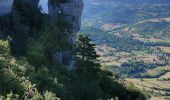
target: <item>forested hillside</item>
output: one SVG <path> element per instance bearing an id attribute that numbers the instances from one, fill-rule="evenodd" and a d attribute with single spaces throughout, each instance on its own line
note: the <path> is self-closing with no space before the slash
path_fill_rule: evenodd
<path id="1" fill-rule="evenodd" d="M 98 61 L 99 56 L 96 52 L 95 45 L 88 36 L 84 35 L 80 35 L 74 45 L 69 43 L 67 40 L 66 35 L 64 30 L 70 27 L 70 26 L 64 15 L 59 15 L 58 21 L 54 21 L 50 16 L 46 14 L 42 14 L 40 8 L 36 5 L 36 1 L 20 0 L 15 0 L 13 9 L 10 13 L 0 16 L 0 79 L 0 99 L 5 100 L 71 100 L 95 100 L 99 99 L 128 100 L 146 100 L 149 96 L 142 92 L 137 88 L 133 85 L 129 84 L 123 84 L 123 82 L 118 80 L 119 77 L 111 71 L 101 69 L 101 65 L 99 59 Z M 71 70 L 67 63 L 61 62 L 55 58 L 53 54 L 57 52 L 66 51 L 68 50 L 73 52 L 75 64 Z M 66 3 L 67 1 L 56 0 L 54 3 Z"/>

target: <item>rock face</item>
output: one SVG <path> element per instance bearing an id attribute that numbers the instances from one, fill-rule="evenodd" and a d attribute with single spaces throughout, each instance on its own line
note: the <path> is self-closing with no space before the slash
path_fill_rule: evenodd
<path id="1" fill-rule="evenodd" d="M 14 0 L 14 7 L 16 5 L 25 4 L 29 4 L 29 5 L 38 7 L 39 3 L 40 0 Z"/>
<path id="2" fill-rule="evenodd" d="M 68 0 L 65 2 L 64 2 L 65 0 L 57 0 L 61 2 L 57 3 L 53 1 L 58 1 L 56 0 L 48 0 L 48 11 L 49 15 L 54 21 L 58 21 L 59 19 L 58 20 L 59 15 L 63 14 L 65 19 L 64 20 L 69 24 L 69 28 L 64 29 L 64 31 L 62 31 L 66 34 L 66 38 L 68 42 L 71 45 L 75 44 L 76 39 L 77 37 L 77 33 L 80 29 L 81 25 L 81 16 L 83 8 L 84 7 L 83 0 Z M 20 2 L 31 3 L 32 6 L 38 6 L 40 0 L 0 0 L 0 15 L 6 14 L 11 12 L 13 5 L 14 3 L 14 6 Z M 74 61 L 73 60 L 72 52 L 71 50 L 65 51 L 60 50 L 62 51 L 52 55 L 61 62 L 63 62 L 70 65 L 73 65 Z"/>
<path id="3" fill-rule="evenodd" d="M 67 2 L 63 3 L 54 3 L 54 0 L 49 0 L 48 2 L 49 14 L 54 20 L 57 19 L 57 18 L 61 12 L 62 13 L 65 15 L 65 19 L 69 24 L 70 22 L 71 26 L 70 30 L 65 30 L 68 32 L 75 33 L 79 31 L 80 30 L 81 20 L 81 16 L 83 8 L 84 7 L 83 0 L 67 0 Z"/>
<path id="4" fill-rule="evenodd" d="M 11 12 L 11 11 L 13 4 L 14 0 L 0 0 L 0 15 L 6 14 L 10 12 Z"/>
<path id="5" fill-rule="evenodd" d="M 66 2 L 59 3 L 55 3 L 54 0 L 49 0 L 48 3 L 48 12 L 52 19 L 56 21 L 57 21 L 60 14 L 64 14 L 65 21 L 70 25 L 72 26 L 64 30 L 65 31 L 68 42 L 72 44 L 75 44 L 77 36 L 77 32 L 80 30 L 81 24 L 81 16 L 83 8 L 84 7 L 83 0 L 69 0 Z M 55 55 L 61 55 L 56 57 L 59 61 L 63 61 L 70 65 L 73 65 L 74 64 L 73 57 L 71 53 L 71 51 L 62 51 L 64 52 L 59 52 Z M 62 58 L 61 56 L 62 54 Z"/>
<path id="6" fill-rule="evenodd" d="M 31 3 L 31 5 L 36 6 L 37 5 L 38 7 L 39 0 L 0 0 L 0 15 L 2 15 L 10 13 L 12 10 L 13 4 L 14 6 L 16 2 L 22 2 Z"/>
<path id="7" fill-rule="evenodd" d="M 24 2 L 29 3 L 33 6 L 38 6 L 39 5 L 39 1 L 41 0 L 22 0 Z M 21 1 L 21 0 L 17 0 L 19 1 Z M 16 0 L 15 0 L 15 1 L 16 1 Z"/>

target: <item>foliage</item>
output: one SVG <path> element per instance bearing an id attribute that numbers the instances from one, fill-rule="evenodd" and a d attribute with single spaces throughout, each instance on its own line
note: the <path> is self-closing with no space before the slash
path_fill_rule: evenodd
<path id="1" fill-rule="evenodd" d="M 4 41 L 1 41 L 1 49 L 7 48 L 7 50 L 5 50 L 1 53 L 1 57 L 8 57 L 2 60 L 1 60 L 3 68 L 1 68 L 1 82 L 0 87 L 1 85 L 1 91 L 3 91 L 3 95 L 7 95 L 11 91 L 15 94 L 19 94 L 19 98 L 30 98 L 30 100 L 53 100 L 60 99 L 55 96 L 55 94 L 61 98 L 65 98 L 63 99 L 69 98 L 70 100 L 75 98 L 83 100 L 90 99 L 92 100 L 100 98 L 110 98 L 117 97 L 121 98 L 125 96 L 128 96 L 126 88 L 121 85 L 119 87 L 118 83 L 108 76 L 106 75 L 110 75 L 112 74 L 107 74 L 100 69 L 100 66 L 98 62 L 96 53 L 94 49 L 94 44 L 91 43 L 89 38 L 85 36 L 80 36 L 77 46 L 77 66 L 75 70 L 70 72 L 65 69 L 64 70 L 64 66 L 46 67 L 44 66 L 40 67 L 36 67 L 28 65 L 28 62 L 23 59 L 16 59 L 9 55 L 11 53 L 6 53 L 6 51 L 10 49 L 8 49 L 8 42 Z M 119 93 L 126 92 L 123 94 L 117 94 L 119 89 L 123 89 Z M 24 94 L 25 91 L 28 91 L 28 94 Z M 8 65 L 5 70 L 3 70 L 6 65 Z M 11 96 L 16 98 L 15 95 L 11 94 L 13 95 Z M 53 92 L 49 92 L 46 90 L 49 90 Z M 3 56 L 4 54 L 8 54 L 8 56 L 7 55 Z M 3 85 L 3 82 L 7 82 L 5 83 Z M 37 85 L 32 85 L 33 83 Z M 28 95 L 30 93 L 33 95 Z M 108 88 L 105 87 L 108 86 Z"/>
<path id="2" fill-rule="evenodd" d="M 75 80 L 74 84 L 76 84 L 75 92 L 79 97 L 78 99 L 85 100 L 89 99 L 93 100 L 101 98 L 104 99 L 113 98 L 117 97 L 121 100 L 134 100 L 138 99 L 145 100 L 146 98 L 146 96 L 142 93 L 141 92 L 136 90 L 136 91 L 131 90 L 125 87 L 112 78 L 114 76 L 109 72 L 103 71 L 100 69 L 100 65 L 98 62 L 97 58 L 99 57 L 96 53 L 94 47 L 95 49 L 95 46 L 87 36 L 81 35 L 80 34 L 76 47 L 76 53 L 77 61 L 77 66 L 75 70 L 76 73 Z M 76 91 L 76 88 L 77 89 L 79 90 Z M 135 95 L 135 96 L 133 95 L 134 93 Z M 81 93 L 80 91 L 81 89 Z"/>
<path id="3" fill-rule="evenodd" d="M 43 96 L 40 95 L 35 87 L 34 86 L 36 85 L 32 85 L 32 82 L 34 78 L 37 72 L 36 72 L 34 67 L 28 64 L 28 62 L 23 58 L 16 59 L 11 56 L 10 53 L 10 49 L 8 41 L 6 41 L 0 40 L 0 52 L 1 50 L 0 57 L 0 77 L 1 75 L 0 81 L 0 85 L 1 91 L 0 89 L 1 95 L 6 95 L 6 97 L 1 96 L 3 97 L 1 98 L 5 98 L 11 100 L 18 100 L 18 98 L 31 98 L 31 100 L 38 100 L 39 97 L 39 100 L 42 100 Z M 53 96 L 51 92 L 46 92 L 46 98 L 55 98 L 55 96 L 54 94 Z M 27 93 L 28 91 L 28 94 L 24 94 L 25 92 Z M 37 76 L 39 75 L 38 73 Z M 42 84 L 44 84 L 43 82 Z M 17 94 L 19 95 L 16 95 Z M 51 97 L 50 95 L 51 94 Z"/>
<path id="4" fill-rule="evenodd" d="M 72 50 L 72 45 L 68 43 L 67 36 L 68 35 L 63 32 L 65 28 L 69 28 L 69 25 L 62 20 L 57 23 L 52 23 L 50 18 L 46 15 L 41 14 L 38 7 L 34 5 L 36 5 L 38 1 L 22 0 L 15 0 L 14 4 L 14 8 L 11 14 L 0 17 L 0 25 L 2 36 L 4 40 L 0 40 L 0 92 L 1 98 L 12 100 L 18 99 L 41 100 L 59 100 L 59 98 L 66 100 L 88 100 L 105 99 L 118 97 L 122 100 L 133 100 L 137 98 L 142 95 L 142 93 L 129 90 L 121 84 L 112 78 L 113 77 L 111 72 L 106 72 L 101 70 L 99 61 L 96 59 L 100 56 L 96 55 L 95 46 L 87 36 L 80 35 L 77 42 L 75 46 L 75 60 L 76 64 L 74 70 L 68 70 L 68 66 L 60 63 L 53 59 L 53 54 L 63 51 L 68 50 Z M 137 93 L 137 96 L 133 97 L 132 93 Z M 60 16 L 61 19 L 64 19 L 64 16 Z M 61 2 L 60 0 L 58 1 L 56 2 Z M 10 55 L 13 54 L 14 56 Z"/>
<path id="5" fill-rule="evenodd" d="M 101 80 L 101 77 L 100 72 L 101 74 L 100 64 L 98 62 L 97 57 L 99 57 L 96 53 L 94 47 L 95 46 L 87 36 L 80 35 L 77 42 L 76 48 L 76 52 L 77 66 L 75 70 L 75 77 L 74 75 L 75 80 L 73 81 L 75 85 L 74 90 L 75 95 L 79 95 L 77 97 L 77 99 L 85 100 L 88 99 L 96 99 L 100 98 L 100 95 L 102 95 L 102 91 L 100 89 L 99 84 Z M 81 89 L 81 93 L 80 91 Z"/>
<path id="6" fill-rule="evenodd" d="M 133 50 L 140 50 L 149 49 L 143 45 L 145 44 L 140 41 L 135 39 L 134 39 L 130 36 L 128 36 L 127 34 L 127 33 L 122 34 L 127 36 L 123 37 L 119 36 L 121 37 L 114 35 L 117 33 L 115 32 L 108 32 L 97 28 L 89 27 L 84 27 L 86 28 L 82 28 L 82 31 L 81 29 L 80 34 L 84 34 L 89 35 L 89 36 L 92 40 L 94 42 L 98 45 L 106 44 L 111 47 L 116 48 L 117 50 L 129 52 Z"/>
<path id="7" fill-rule="evenodd" d="M 151 21 L 147 21 L 142 23 L 136 24 L 131 27 L 135 28 L 130 32 L 135 33 L 137 33 L 147 38 L 150 37 L 152 37 L 162 39 L 166 39 L 170 38 L 170 33 L 169 35 L 170 29 L 169 31 L 170 27 L 169 22 L 165 20 L 166 21 L 159 19 L 161 20 L 157 19 L 157 22 Z"/>
<path id="8" fill-rule="evenodd" d="M 24 55 L 25 55 L 26 51 L 26 47 L 28 42 L 29 37 L 36 38 L 40 35 L 40 30 L 42 30 L 43 26 L 44 22 L 45 24 L 45 19 L 47 19 L 47 17 L 41 13 L 38 7 L 39 6 L 35 6 L 38 0 L 34 1 L 35 2 L 28 0 L 15 0 L 14 5 L 14 6 L 11 13 L 8 15 L 0 16 L 0 26 L 3 38 L 7 39 L 7 37 L 10 37 L 10 45 L 13 47 L 11 48 L 13 55 L 17 56 Z"/>

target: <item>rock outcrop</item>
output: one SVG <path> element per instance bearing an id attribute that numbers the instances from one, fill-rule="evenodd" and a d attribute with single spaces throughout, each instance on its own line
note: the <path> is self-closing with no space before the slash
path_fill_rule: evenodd
<path id="1" fill-rule="evenodd" d="M 16 4 L 14 3 L 21 2 L 29 3 L 33 6 L 38 6 L 39 0 L 0 0 L 0 15 L 2 15 L 10 13 L 12 11 L 12 7 Z"/>
<path id="2" fill-rule="evenodd" d="M 67 38 L 68 38 L 69 43 L 75 44 L 73 43 L 75 43 L 77 34 L 76 33 L 80 30 L 81 24 L 81 16 L 83 8 L 84 7 L 83 0 L 68 0 L 67 2 L 63 3 L 54 3 L 54 0 L 49 0 L 48 3 L 48 9 L 49 14 L 53 20 L 59 20 L 57 19 L 58 17 L 61 13 L 64 14 L 65 20 L 70 26 L 69 28 L 65 29 L 65 31 L 68 36 Z"/>
<path id="3" fill-rule="evenodd" d="M 26 4 L 28 4 L 34 7 L 36 6 L 37 8 L 39 5 L 39 1 L 41 0 L 14 0 L 14 8 L 15 6 L 15 5 Z"/>
<path id="4" fill-rule="evenodd" d="M 0 0 L 0 15 L 6 14 L 11 12 L 14 0 Z"/>
<path id="5" fill-rule="evenodd" d="M 75 44 L 77 36 L 77 32 L 80 30 L 81 24 L 81 16 L 83 8 L 84 7 L 83 0 L 68 0 L 65 2 L 61 2 L 57 3 L 53 0 L 49 0 L 48 3 L 48 12 L 49 14 L 53 20 L 57 21 L 60 14 L 63 14 L 66 22 L 70 25 L 70 27 L 65 29 L 64 32 L 66 33 L 67 41 L 71 44 Z M 57 57 L 59 61 L 63 61 L 70 65 L 73 65 L 74 61 L 72 56 L 71 51 L 62 51 L 64 52 L 60 52 L 56 53 Z M 62 54 L 62 58 L 61 56 Z"/>
<path id="6" fill-rule="evenodd" d="M 69 24 L 70 22 L 71 26 L 70 30 L 65 30 L 72 33 L 75 33 L 79 31 L 80 30 L 81 20 L 81 16 L 83 8 L 84 7 L 83 0 L 68 0 L 67 2 L 63 3 L 54 3 L 54 0 L 49 0 L 48 3 L 49 10 L 49 14 L 54 20 L 57 19 L 57 18 L 61 12 L 62 13 L 65 15 L 65 19 Z"/>
<path id="7" fill-rule="evenodd" d="M 75 42 L 77 37 L 77 33 L 80 29 L 81 23 L 81 16 L 83 8 L 84 7 L 83 0 L 58 0 L 58 3 L 57 0 L 48 0 L 48 11 L 49 15 L 52 19 L 53 20 L 57 22 L 59 20 L 58 18 L 60 14 L 63 14 L 64 16 L 64 20 L 69 24 L 69 28 L 65 28 L 63 32 L 66 34 L 66 38 L 68 43 L 70 43 L 70 45 L 73 45 Z M 14 9 L 16 4 L 23 2 L 27 3 L 31 3 L 32 6 L 36 6 L 40 5 L 38 4 L 40 0 L 0 0 L 0 13 L 1 15 L 5 14 L 10 13 L 13 6 L 14 4 Z M 71 50 L 66 51 L 62 51 L 61 49 L 61 52 L 57 52 L 54 56 L 56 58 L 61 62 L 63 62 L 67 64 L 72 65 L 71 63 L 74 63 L 72 54 Z"/>

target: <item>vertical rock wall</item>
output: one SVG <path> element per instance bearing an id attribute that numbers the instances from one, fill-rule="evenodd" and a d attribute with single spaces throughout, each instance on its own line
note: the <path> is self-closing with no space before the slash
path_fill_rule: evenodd
<path id="1" fill-rule="evenodd" d="M 48 12 L 50 16 L 54 21 L 58 21 L 58 18 L 60 14 L 63 14 L 65 19 L 64 20 L 69 24 L 69 28 L 64 29 L 64 32 L 66 35 L 67 42 L 71 45 L 75 44 L 76 39 L 77 37 L 77 33 L 80 29 L 81 25 L 81 16 L 83 8 L 84 7 L 83 0 L 68 0 L 67 2 L 55 3 L 54 0 L 48 0 Z M 33 6 L 38 6 L 40 0 L 7 0 L 0 0 L 0 15 L 6 14 L 11 12 L 11 10 L 14 3 L 14 8 L 15 6 L 15 4 L 22 2 L 29 3 Z M 68 64 L 72 65 L 71 63 L 75 62 L 73 60 L 72 51 L 70 50 L 71 51 L 67 50 L 69 51 L 64 51 L 58 52 L 55 54 L 54 55 L 58 60 L 62 62 L 66 62 Z"/>
<path id="2" fill-rule="evenodd" d="M 54 0 L 49 0 L 48 3 L 49 11 L 49 15 L 55 20 L 61 12 L 62 13 L 65 15 L 65 19 L 69 24 L 70 22 L 71 26 L 70 30 L 65 30 L 72 33 L 75 33 L 79 31 L 80 30 L 81 20 L 81 16 L 83 8 L 84 7 L 83 0 L 69 0 L 65 3 L 54 3 Z"/>
<path id="3" fill-rule="evenodd" d="M 3 15 L 11 12 L 12 10 L 12 8 L 16 1 L 17 2 L 23 2 L 24 1 L 25 3 L 29 3 L 34 6 L 38 5 L 36 6 L 38 6 L 39 0 L 4 0 L 0 0 L 0 15 Z"/>
<path id="4" fill-rule="evenodd" d="M 74 44 L 75 44 L 77 36 L 77 32 L 80 30 L 81 24 L 81 16 L 83 8 L 84 7 L 83 0 L 68 0 L 67 2 L 57 3 L 53 1 L 55 0 L 49 0 L 48 3 L 48 12 L 51 17 L 54 21 L 55 21 L 59 20 L 57 19 L 60 14 L 63 14 L 65 19 L 70 26 L 70 27 L 65 29 L 64 32 L 66 33 L 66 37 L 68 42 L 73 45 Z M 62 54 L 62 57 L 58 57 L 57 59 L 59 59 L 59 60 L 72 66 L 74 63 L 73 59 L 74 57 L 72 55 L 72 51 L 64 51 L 59 54 Z"/>

